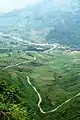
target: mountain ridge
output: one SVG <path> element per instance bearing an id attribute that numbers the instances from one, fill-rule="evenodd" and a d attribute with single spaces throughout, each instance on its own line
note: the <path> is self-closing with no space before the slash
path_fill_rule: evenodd
<path id="1" fill-rule="evenodd" d="M 56 43 L 54 42 L 61 44 L 67 44 L 72 46 L 70 47 L 78 48 L 79 50 L 80 46 L 80 34 L 79 36 L 80 25 L 79 21 L 80 11 L 79 4 L 80 2 L 77 0 L 77 3 L 76 1 L 68 0 L 70 2 L 67 2 L 66 6 L 62 6 L 62 4 L 58 4 L 57 6 L 54 0 L 48 1 L 50 0 L 45 0 L 33 5 L 32 5 L 28 7 L 22 8 L 24 9 L 15 10 L 11 12 L 4 14 L 0 16 L 0 31 L 2 31 L 5 33 L 9 33 L 15 36 L 19 36 L 19 37 L 24 39 L 24 40 L 40 42 L 46 41 L 50 43 Z M 2 23 L 3 20 L 3 25 Z"/>

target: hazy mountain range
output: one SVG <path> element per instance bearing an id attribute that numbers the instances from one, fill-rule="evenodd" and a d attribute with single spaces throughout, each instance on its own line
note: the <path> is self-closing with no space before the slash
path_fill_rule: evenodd
<path id="1" fill-rule="evenodd" d="M 70 45 L 79 49 L 80 47 L 80 6 L 79 8 L 80 3 L 79 0 L 74 0 L 76 1 L 69 0 L 65 3 L 55 3 L 54 0 L 43 0 L 42 2 L 35 4 L 37 5 L 33 5 L 23 8 L 24 9 L 15 10 L 11 12 L 3 14 L 0 15 L 0 32 L 6 33 L 10 34 L 14 36 L 17 36 L 24 39 L 29 41 L 42 42 L 46 42 L 53 43 L 57 42 L 62 44 L 66 44 Z"/>

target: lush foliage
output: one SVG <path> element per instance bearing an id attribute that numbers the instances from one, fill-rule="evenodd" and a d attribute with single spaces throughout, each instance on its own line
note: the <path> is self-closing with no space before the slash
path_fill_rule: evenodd
<path id="1" fill-rule="evenodd" d="M 17 86 L 11 85 L 9 85 L 11 84 L 7 82 L 9 81 L 3 80 L 0 79 L 0 120 L 29 120 L 29 116 L 26 108 L 25 108 L 23 103 L 21 99 L 22 95 L 22 93 L 20 91 L 18 86 L 16 85 Z"/>

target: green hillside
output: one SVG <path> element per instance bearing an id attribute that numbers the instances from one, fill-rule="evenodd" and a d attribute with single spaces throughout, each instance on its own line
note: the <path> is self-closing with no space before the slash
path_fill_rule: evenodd
<path id="1" fill-rule="evenodd" d="M 52 53 L 44 53 L 30 52 L 31 55 L 37 58 L 37 60 L 32 62 L 27 62 L 33 60 L 33 57 L 30 57 L 29 54 L 23 55 L 22 54 L 22 58 L 18 56 L 22 53 L 12 53 L 13 57 L 12 56 L 2 57 L 1 55 L 0 62 L 0 66 L 2 70 L 0 72 L 0 96 L 1 101 L 0 114 L 1 120 L 9 119 L 14 120 L 20 119 L 25 120 L 29 119 L 32 120 L 59 120 L 79 120 L 80 118 L 79 116 L 80 110 L 79 104 L 80 100 L 80 96 L 76 97 L 67 103 L 66 103 L 54 112 L 50 113 L 42 114 L 39 109 L 37 105 L 38 103 L 38 97 L 36 93 L 33 89 L 29 84 L 27 80 L 27 76 L 31 77 L 30 78 L 31 83 L 35 86 L 40 94 L 41 94 L 42 100 L 41 106 L 44 111 L 47 112 L 55 108 L 67 100 L 76 95 L 80 92 L 80 61 L 79 63 L 80 57 L 80 53 L 76 51 L 70 52 L 56 52 Z M 11 62 L 7 63 L 8 59 L 9 61 L 13 60 L 12 58 L 15 58 L 14 61 L 14 64 L 25 61 L 25 57 L 27 61 L 25 64 L 20 64 L 20 65 L 4 69 L 6 66 L 10 66 Z M 5 63 L 4 65 L 4 61 L 5 59 Z"/>
<path id="2" fill-rule="evenodd" d="M 19 9 L 5 13 L 0 13 L 0 120 L 80 120 L 80 31 L 80 0 L 67 0 L 63 2 L 56 0 L 42 0 L 34 5 L 26 6 L 25 8 Z"/>

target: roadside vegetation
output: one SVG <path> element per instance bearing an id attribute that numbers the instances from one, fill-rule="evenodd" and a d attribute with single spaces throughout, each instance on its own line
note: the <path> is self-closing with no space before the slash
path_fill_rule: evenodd
<path id="1" fill-rule="evenodd" d="M 66 101 L 68 99 L 74 96 L 78 93 L 80 92 L 80 61 L 79 63 L 80 58 L 80 54 L 78 51 L 77 53 L 73 52 L 54 51 L 53 53 L 28 52 L 25 54 L 21 52 L 15 52 L 13 51 L 11 55 L 10 53 L 12 52 L 2 53 L 0 55 L 0 69 L 1 67 L 0 76 L 0 119 L 3 120 L 51 120 L 79 120 L 80 118 L 79 114 L 80 112 L 79 101 L 80 103 L 80 98 L 79 96 L 65 104 L 56 111 L 52 113 L 46 114 L 41 114 L 37 105 L 38 101 L 38 97 L 32 87 L 28 84 L 27 80 L 27 76 L 29 76 L 31 82 L 36 88 L 40 94 L 42 98 L 42 102 L 41 105 L 42 109 L 46 112 L 55 108 L 59 105 Z M 8 66 L 15 64 L 20 63 L 22 62 L 26 62 L 25 64 L 21 64 L 18 66 L 13 67 L 6 69 L 2 69 Z M 36 61 L 33 61 L 33 58 L 36 57 Z"/>

